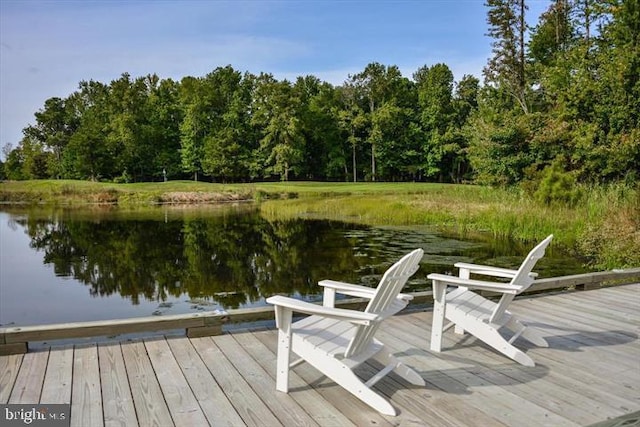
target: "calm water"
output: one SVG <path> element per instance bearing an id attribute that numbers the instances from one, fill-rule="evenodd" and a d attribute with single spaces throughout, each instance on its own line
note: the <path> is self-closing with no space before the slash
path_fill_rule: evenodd
<path id="1" fill-rule="evenodd" d="M 327 278 L 374 286 L 386 268 L 410 250 L 421 246 L 425 251 L 421 268 L 407 286 L 408 291 L 430 289 L 425 276 L 432 272 L 451 272 L 453 263 L 459 261 L 487 263 L 507 267 L 517 267 L 531 246 L 507 241 L 497 241 L 486 236 L 462 239 L 431 231 L 426 227 L 369 227 L 343 222 L 305 219 L 267 222 L 252 205 L 196 208 L 161 207 L 133 212 L 114 208 L 86 210 L 46 210 L 0 207 L 0 325 L 25 325 L 171 314 L 264 305 L 264 298 L 279 292 L 310 300 L 319 300 L 317 281 Z M 554 245 L 535 269 L 544 277 L 583 272 L 582 264 Z"/>

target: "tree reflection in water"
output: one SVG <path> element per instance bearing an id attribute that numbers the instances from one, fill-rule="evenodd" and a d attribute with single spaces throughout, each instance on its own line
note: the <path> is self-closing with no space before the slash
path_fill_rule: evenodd
<path id="1" fill-rule="evenodd" d="M 329 278 L 374 286 L 388 266 L 409 250 L 420 247 L 426 251 L 422 269 L 409 283 L 409 290 L 429 289 L 425 276 L 432 272 L 448 272 L 455 261 L 493 262 L 507 267 L 519 264 L 529 246 L 485 238 L 481 241 L 464 241 L 417 228 L 375 228 L 334 221 L 300 219 L 281 221 L 266 221 L 254 207 L 178 210 L 165 207 L 136 213 L 126 213 L 117 209 L 106 212 L 62 210 L 46 213 L 31 211 L 26 214 L 13 214 L 11 221 L 23 227 L 31 239 L 31 247 L 44 253 L 44 262 L 53 265 L 56 276 L 71 277 L 88 286 L 92 295 L 101 296 L 119 294 L 137 305 L 141 299 L 160 301 L 187 295 L 190 299 L 218 304 L 226 308 L 235 308 L 254 303 L 276 293 L 300 296 L 312 300 L 318 297 L 317 281 Z M 575 262 L 573 271 L 563 260 L 563 267 L 573 273 L 579 270 L 579 262 Z"/>

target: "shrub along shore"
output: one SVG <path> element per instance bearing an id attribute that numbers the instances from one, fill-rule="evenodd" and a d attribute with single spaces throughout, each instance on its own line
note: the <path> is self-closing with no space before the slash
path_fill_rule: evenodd
<path id="1" fill-rule="evenodd" d="M 554 242 L 573 249 L 595 268 L 604 269 L 640 266 L 640 190 L 636 187 L 617 185 L 581 188 L 581 201 L 573 205 L 543 203 L 517 188 L 494 188 L 481 186 L 425 183 L 370 183 L 283 182 L 271 183 L 225 184 L 176 181 L 153 183 L 119 184 L 63 180 L 0 182 L 0 202 L 73 206 L 81 207 L 90 204 L 113 204 L 124 207 L 147 206 L 164 203 L 193 204 L 250 201 L 258 202 L 262 213 L 269 218 L 282 219 L 302 216 L 351 221 L 372 225 L 427 225 L 459 233 L 488 232 L 498 236 L 533 242 L 553 233 L 555 237 Z"/>

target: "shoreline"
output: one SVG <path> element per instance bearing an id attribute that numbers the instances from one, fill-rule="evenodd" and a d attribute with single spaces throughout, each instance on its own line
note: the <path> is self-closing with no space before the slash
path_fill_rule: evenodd
<path id="1" fill-rule="evenodd" d="M 0 181 L 0 206 L 65 208 L 114 207 L 129 209 L 141 209 L 157 206 L 183 205 L 193 207 L 239 203 L 255 203 L 266 218 L 283 219 L 305 216 L 337 220 L 347 219 L 367 225 L 428 225 L 461 233 L 482 232 L 526 242 L 534 242 L 554 233 L 554 243 L 570 248 L 587 261 L 591 268 L 608 269 L 640 266 L 640 188 L 620 186 L 585 187 L 585 198 L 574 206 L 541 204 L 518 188 L 496 188 L 462 184 L 361 182 L 357 183 L 333 182 L 273 182 L 228 184 L 179 181 L 148 183 L 120 184 L 65 180 Z"/>

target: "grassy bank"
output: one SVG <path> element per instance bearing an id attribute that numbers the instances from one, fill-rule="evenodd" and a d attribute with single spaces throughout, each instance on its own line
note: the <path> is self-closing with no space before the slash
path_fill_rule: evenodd
<path id="1" fill-rule="evenodd" d="M 447 187 L 439 184 L 417 183 L 327 183 L 315 182 L 228 184 L 206 183 L 187 181 L 175 181 L 151 183 L 120 184 L 69 180 L 32 180 L 30 181 L 8 181 L 0 183 L 0 202 L 53 204 L 62 205 L 81 205 L 91 203 L 109 203 L 123 205 L 135 204 L 178 203 L 198 203 L 243 200 L 259 200 L 296 198 L 300 196 L 320 196 L 382 194 L 408 194 L 418 192 L 433 191 Z"/>
<path id="2" fill-rule="evenodd" d="M 543 205 L 516 189 L 497 189 L 479 186 L 420 183 L 324 183 L 308 182 L 241 184 L 217 184 L 174 181 L 162 183 L 112 184 L 80 181 L 22 181 L 0 183 L 0 201 L 29 203 L 77 205 L 113 203 L 122 206 L 135 206 L 162 203 L 210 203 L 245 200 L 259 201 L 262 214 L 271 219 L 303 216 L 352 221 L 374 225 L 400 225 L 425 224 L 462 233 L 481 232 L 527 241 L 537 241 L 552 233 L 556 236 L 555 242 L 574 249 L 589 259 L 599 268 L 618 268 L 640 265 L 640 190 L 622 186 L 584 188 L 582 201 L 573 207 Z"/>
<path id="3" fill-rule="evenodd" d="M 477 232 L 488 232 L 494 235 L 532 242 L 538 241 L 550 234 L 554 234 L 556 243 L 573 249 L 596 269 L 607 269 L 640 266 L 640 191 L 622 186 L 583 188 L 583 200 L 575 206 L 547 206 L 536 201 L 517 189 L 497 189 L 484 187 L 447 185 L 423 188 L 419 191 L 388 193 L 353 194 L 349 197 L 323 197 L 264 202 L 259 206 L 265 216 L 275 218 L 305 216 L 334 219 L 342 219 L 374 225 L 401 225 L 426 224 L 443 229 L 452 230 L 462 235 Z"/>
<path id="4" fill-rule="evenodd" d="M 34 180 L 24 181 L 3 182 L 0 186 L 0 202 L 33 203 L 56 205 L 115 204 L 122 205 L 147 205 L 159 203 L 191 203 L 214 202 L 252 198 L 252 194 L 237 190 L 228 189 L 223 186 L 185 181 L 178 181 L 163 183 L 149 183 L 121 184 L 66 180 Z"/>

